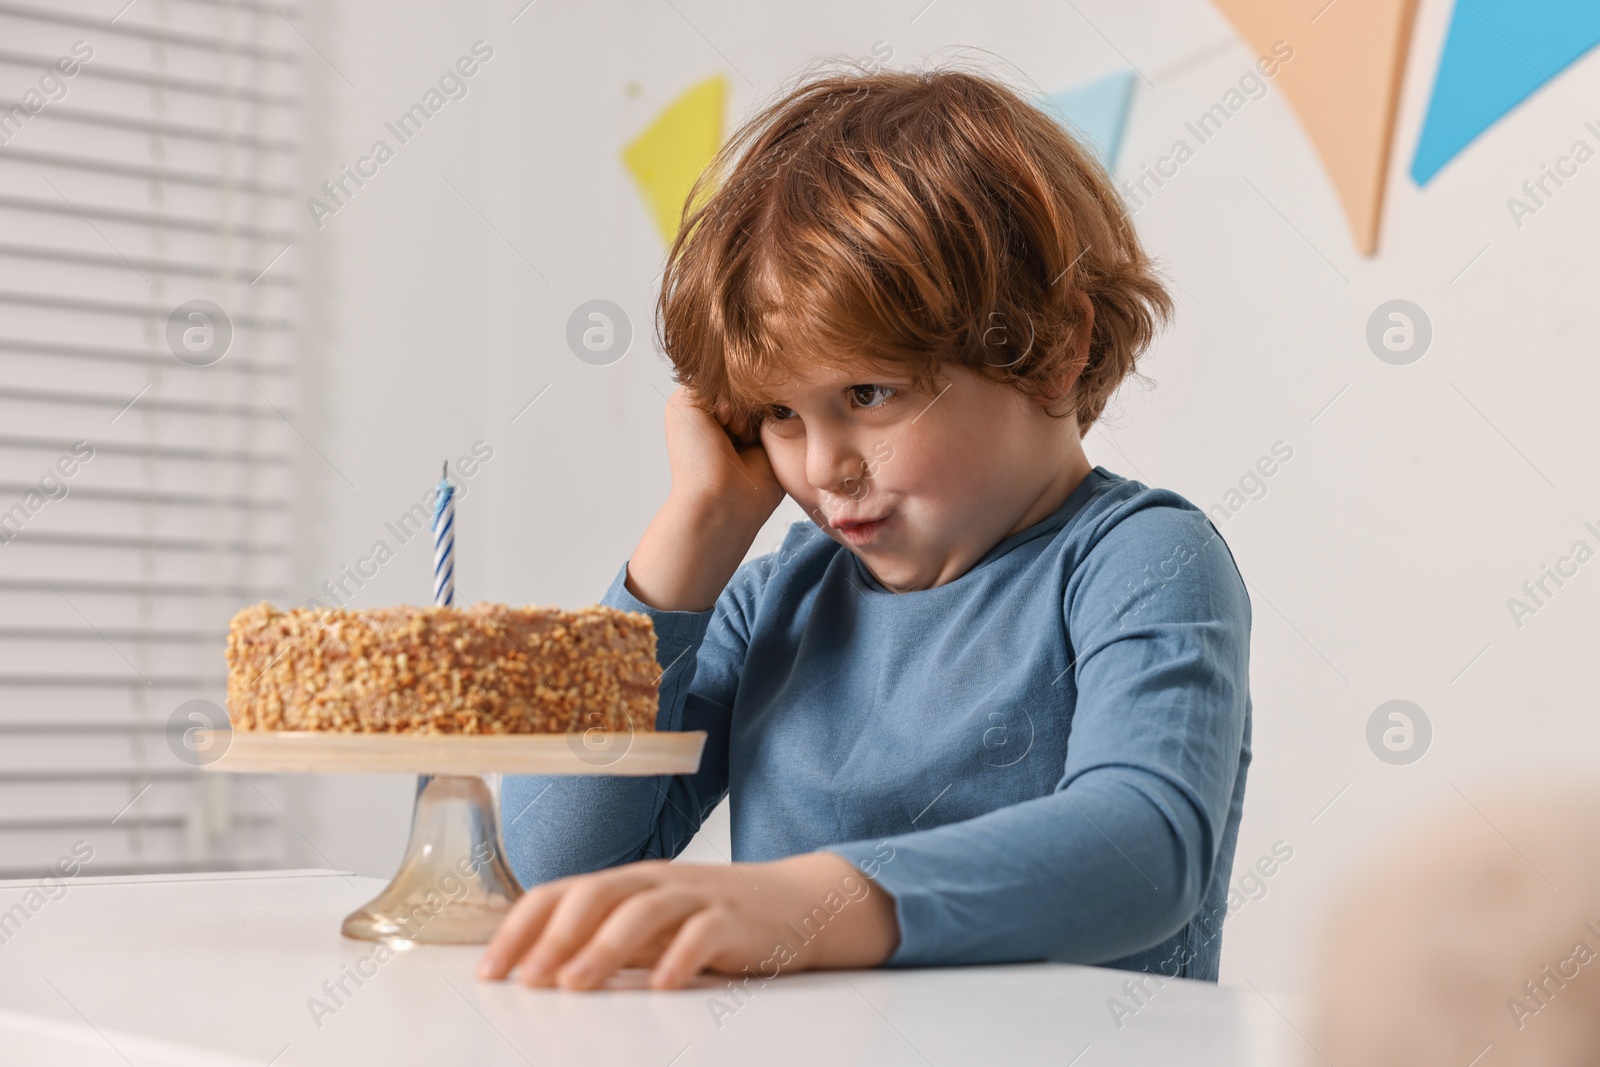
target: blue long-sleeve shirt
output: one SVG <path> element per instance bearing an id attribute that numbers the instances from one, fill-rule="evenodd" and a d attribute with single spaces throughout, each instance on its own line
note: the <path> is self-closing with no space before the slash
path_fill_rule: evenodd
<path id="1" fill-rule="evenodd" d="M 1231 553 L 1203 512 L 1174 492 L 1150 488 L 1097 466 L 1051 516 L 1000 541 L 967 572 L 942 586 L 900 594 L 883 589 L 856 557 L 809 522 L 793 523 L 780 549 L 742 564 L 711 610 L 657 611 L 629 593 L 620 568 L 601 602 L 652 618 L 662 670 L 657 730 L 707 730 L 708 738 L 697 774 L 641 778 L 506 776 L 500 800 L 509 860 L 524 886 L 642 859 L 676 857 L 723 796 L 730 796 L 732 859 L 755 862 L 826 849 L 852 861 L 893 896 L 901 938 L 888 966 L 1052 959 L 1215 980 L 1250 751 L 1251 703 L 1247 685 L 1250 603 Z"/>

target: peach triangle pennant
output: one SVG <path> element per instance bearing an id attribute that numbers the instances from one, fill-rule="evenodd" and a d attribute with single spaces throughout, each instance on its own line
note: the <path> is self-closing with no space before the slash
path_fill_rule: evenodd
<path id="1" fill-rule="evenodd" d="M 1340 200 L 1357 247 L 1366 255 L 1376 250 L 1395 116 L 1417 0 L 1214 0 L 1235 29 L 1259 56 L 1270 53 L 1275 42 L 1285 42 L 1294 52 L 1291 60 L 1282 64 L 1275 79 L 1298 118 Z"/>

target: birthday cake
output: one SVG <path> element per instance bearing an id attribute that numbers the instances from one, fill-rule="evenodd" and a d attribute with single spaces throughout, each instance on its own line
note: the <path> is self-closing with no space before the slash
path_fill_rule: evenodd
<path id="1" fill-rule="evenodd" d="M 230 623 L 227 646 L 229 718 L 235 730 L 266 730 L 443 734 L 508 734 L 654 730 L 658 704 L 656 636 L 649 616 L 598 605 L 573 610 L 481 603 L 465 608 L 403 606 L 361 610 L 278 609 L 262 602 L 239 612 Z"/>

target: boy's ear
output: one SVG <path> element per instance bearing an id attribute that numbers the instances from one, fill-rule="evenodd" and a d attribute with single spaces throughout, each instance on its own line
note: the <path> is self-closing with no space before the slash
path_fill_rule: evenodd
<path id="1" fill-rule="evenodd" d="M 1074 333 L 1071 369 L 1065 380 L 1063 389 L 1064 393 L 1071 391 L 1081 376 L 1089 361 L 1091 344 L 1095 317 L 1095 308 L 1088 295 L 1080 291 L 1075 298 L 1082 311 L 1082 319 Z"/>
<path id="2" fill-rule="evenodd" d="M 1083 318 L 1076 331 L 1074 339 L 1075 351 L 1075 365 L 1081 366 L 1086 365 L 1095 316 L 1094 304 L 1087 294 L 1080 290 L 1076 295 L 1076 301 L 1081 310 Z"/>
<path id="3" fill-rule="evenodd" d="M 1045 412 L 1060 417 L 1065 417 L 1065 413 L 1075 410 L 1075 404 L 1072 400 L 1073 387 L 1076 383 L 1076 374 L 1063 378 L 1060 387 L 1038 401 Z M 1066 412 L 1060 411 L 1064 402 L 1066 406 Z"/>
<path id="4" fill-rule="evenodd" d="M 1057 388 L 1044 398 L 1044 405 L 1047 411 L 1053 409 L 1063 400 L 1070 398 L 1076 385 L 1087 364 L 1095 314 L 1093 304 L 1088 295 L 1080 291 L 1076 294 L 1075 301 L 1082 310 L 1082 320 L 1074 331 L 1072 358 L 1068 368 L 1063 373 L 1057 384 Z"/>

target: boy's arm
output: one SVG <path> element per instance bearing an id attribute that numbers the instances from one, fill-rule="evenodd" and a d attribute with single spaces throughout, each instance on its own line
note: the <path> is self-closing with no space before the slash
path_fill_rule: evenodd
<path id="1" fill-rule="evenodd" d="M 525 887 L 643 859 L 676 857 L 727 791 L 729 721 L 748 639 L 748 626 L 767 567 L 739 563 L 783 495 L 762 449 L 732 436 L 681 387 L 671 395 L 664 417 L 673 484 L 667 500 L 649 524 L 632 557 L 617 573 L 601 604 L 648 615 L 656 628 L 660 694 L 656 730 L 708 732 L 699 770 L 691 776 L 506 776 L 501 791 L 503 834 L 512 868 Z"/>
<path id="2" fill-rule="evenodd" d="M 751 605 L 752 581 L 759 573 L 755 562 L 736 575 L 714 610 L 666 612 L 639 601 L 626 587 L 627 564 L 620 569 L 600 603 L 649 615 L 656 629 L 661 696 L 655 729 L 677 731 L 705 730 L 708 735 L 699 770 L 691 775 L 625 776 L 505 776 L 501 796 L 504 840 L 512 867 L 524 887 L 642 859 L 671 858 L 680 852 L 727 791 L 729 718 L 746 645 L 745 610 Z M 610 756 L 597 752 L 589 759 L 602 765 Z"/>
<path id="3" fill-rule="evenodd" d="M 1231 805 L 1246 725 L 1249 601 L 1230 553 L 1203 515 L 1153 507 L 1129 517 L 1108 533 L 1069 582 L 1065 606 L 1078 691 L 1063 774 L 1053 793 L 963 821 L 876 841 L 850 842 L 827 849 L 853 861 L 895 898 L 901 940 L 888 965 L 969 964 L 1048 958 L 1083 963 L 1108 962 L 1161 943 L 1193 918 L 1212 876 Z M 1155 581 L 1130 603 L 1128 594 L 1149 574 Z"/>

